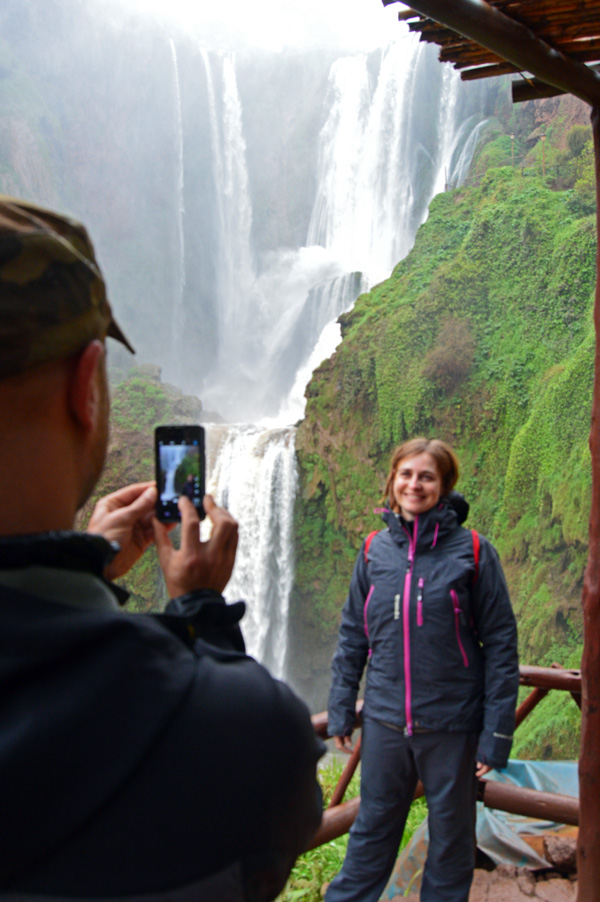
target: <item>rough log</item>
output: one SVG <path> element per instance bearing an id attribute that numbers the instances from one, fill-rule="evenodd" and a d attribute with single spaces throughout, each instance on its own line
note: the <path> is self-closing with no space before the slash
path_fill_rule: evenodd
<path id="1" fill-rule="evenodd" d="M 323 818 L 320 826 L 307 849 L 312 849 L 324 844 L 348 832 L 357 815 L 360 804 L 360 798 L 356 797 L 333 808 L 326 809 L 323 813 Z"/>
<path id="2" fill-rule="evenodd" d="M 515 717 L 515 730 L 522 722 L 548 693 L 549 690 L 536 687 L 532 691 L 517 709 Z"/>
<path id="3" fill-rule="evenodd" d="M 580 670 L 570 669 L 547 668 L 525 665 L 519 667 L 521 685 L 532 686 L 549 689 L 559 689 L 577 693 L 581 692 L 582 679 Z"/>
<path id="4" fill-rule="evenodd" d="M 361 754 L 361 742 L 362 736 L 359 736 L 355 743 L 354 748 L 339 779 L 331 798 L 328 808 L 333 808 L 341 804 L 347 788 L 357 768 Z"/>
<path id="5" fill-rule="evenodd" d="M 488 808 L 497 809 L 510 813 L 522 815 L 542 820 L 547 820 L 570 825 L 577 826 L 579 822 L 579 799 L 562 794 L 545 792 L 516 786 L 491 780 L 479 780 L 478 797 Z"/>

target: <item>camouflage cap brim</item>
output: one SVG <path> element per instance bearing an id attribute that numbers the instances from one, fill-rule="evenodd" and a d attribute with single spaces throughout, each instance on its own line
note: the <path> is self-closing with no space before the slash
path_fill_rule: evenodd
<path id="1" fill-rule="evenodd" d="M 55 359 L 61 359 L 75 353 L 92 340 L 113 337 L 134 353 L 133 348 L 114 319 L 106 294 L 105 283 L 95 258 L 94 249 L 84 226 L 72 219 L 17 199 L 0 195 L 0 379 Z"/>

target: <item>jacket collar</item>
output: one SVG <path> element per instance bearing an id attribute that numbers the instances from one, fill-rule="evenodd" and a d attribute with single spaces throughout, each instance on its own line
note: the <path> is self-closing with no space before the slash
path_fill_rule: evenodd
<path id="1" fill-rule="evenodd" d="M 443 497 L 433 508 L 417 516 L 414 521 L 410 522 L 405 521 L 400 514 L 395 513 L 389 509 L 383 509 L 382 518 L 388 527 L 395 541 L 399 544 L 409 543 L 416 536 L 416 548 L 435 547 L 439 540 L 454 530 L 466 517 L 468 510 L 468 505 L 462 496 L 454 492 L 449 496 Z"/>
<path id="2" fill-rule="evenodd" d="M 99 535 L 69 531 L 50 531 L 50 532 L 4 537 L 0 538 L 0 570 L 14 570 L 37 566 L 56 568 L 93 574 L 101 579 L 115 596 L 120 605 L 124 604 L 130 594 L 118 586 L 103 579 L 104 570 L 120 549 L 118 543 L 108 541 Z"/>

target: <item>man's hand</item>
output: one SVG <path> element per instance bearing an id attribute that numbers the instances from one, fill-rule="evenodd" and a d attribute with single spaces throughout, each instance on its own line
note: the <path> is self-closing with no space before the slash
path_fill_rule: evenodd
<path id="1" fill-rule="evenodd" d="M 108 540 L 118 542 L 121 550 L 106 568 L 104 574 L 105 578 L 112 580 L 125 574 L 154 540 L 152 521 L 156 500 L 156 488 L 154 482 L 146 482 L 128 486 L 104 497 L 96 504 L 86 532 L 99 534 Z"/>
<path id="2" fill-rule="evenodd" d="M 155 518 L 153 520 L 154 536 L 160 564 L 164 575 L 169 596 L 174 598 L 198 589 L 212 589 L 221 593 L 229 580 L 234 565 L 238 539 L 238 525 L 228 512 L 217 506 L 211 496 L 205 495 L 203 501 L 204 508 L 213 524 L 212 534 L 207 542 L 200 541 L 200 521 L 194 506 L 186 496 L 180 496 L 178 504 L 182 516 L 180 549 L 176 550 L 173 546 L 166 527 Z"/>

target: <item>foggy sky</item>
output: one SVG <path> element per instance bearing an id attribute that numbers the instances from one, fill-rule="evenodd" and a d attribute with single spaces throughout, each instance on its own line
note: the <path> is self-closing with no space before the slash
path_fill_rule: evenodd
<path id="1" fill-rule="evenodd" d="M 112 0 L 111 7 L 128 15 L 140 15 L 162 21 L 167 28 L 199 36 L 199 40 L 212 46 L 243 46 L 260 47 L 273 50 L 331 47 L 353 50 L 369 50 L 385 44 L 399 35 L 405 27 L 397 21 L 397 12 L 405 6 L 397 3 L 384 8 L 380 0 L 282 0 L 227 0 L 222 4 L 208 3 L 203 0 Z M 94 0 L 98 7 L 106 9 L 106 0 Z"/>

